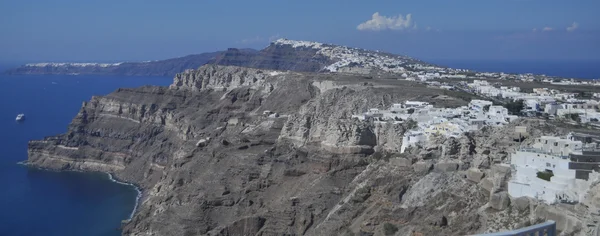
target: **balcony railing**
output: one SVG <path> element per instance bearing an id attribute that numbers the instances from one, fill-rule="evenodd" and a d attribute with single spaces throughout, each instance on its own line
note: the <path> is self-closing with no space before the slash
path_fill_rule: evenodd
<path id="1" fill-rule="evenodd" d="M 486 234 L 480 234 L 474 236 L 532 236 L 556 236 L 556 223 L 550 220 L 549 221 L 542 223 L 530 226 L 515 230 Z"/>

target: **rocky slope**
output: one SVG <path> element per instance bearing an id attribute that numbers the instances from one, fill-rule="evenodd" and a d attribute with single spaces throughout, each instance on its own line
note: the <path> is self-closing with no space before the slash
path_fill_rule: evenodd
<path id="1" fill-rule="evenodd" d="M 44 168 L 111 172 L 121 179 L 138 184 L 144 189 L 144 196 L 134 218 L 123 226 L 124 235 L 460 235 L 515 228 L 546 219 L 558 220 L 561 232 L 568 234 L 588 235 L 597 224 L 591 210 L 598 196 L 592 195 L 589 202 L 571 206 L 547 206 L 528 199 L 509 199 L 505 187 L 510 171 L 500 164 L 517 144 L 511 137 L 512 127 L 488 129 L 469 134 L 459 139 L 438 139 L 430 146 L 410 150 L 404 154 L 397 154 L 406 125 L 356 121 L 349 119 L 351 115 L 373 107 L 383 108 L 400 101 L 418 99 L 445 106 L 465 105 L 463 100 L 438 96 L 439 90 L 404 81 L 375 80 L 362 77 L 274 71 L 228 66 L 205 65 L 199 69 L 177 74 L 170 88 L 146 87 L 135 89 L 120 89 L 106 96 L 96 97 L 85 103 L 65 134 L 29 142 L 29 165 Z M 530 129 L 532 137 L 561 130 L 548 124 L 520 121 Z"/>

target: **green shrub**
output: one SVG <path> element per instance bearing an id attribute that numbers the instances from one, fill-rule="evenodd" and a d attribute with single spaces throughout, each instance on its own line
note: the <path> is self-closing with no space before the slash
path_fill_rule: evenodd
<path id="1" fill-rule="evenodd" d="M 418 122 L 412 119 L 408 119 L 406 122 L 406 127 L 408 130 L 418 127 Z"/>
<path id="2" fill-rule="evenodd" d="M 553 175 L 553 173 L 551 172 L 546 171 L 542 172 L 537 172 L 537 177 L 544 180 L 549 181 L 550 181 L 550 180 Z"/>
<path id="3" fill-rule="evenodd" d="M 511 114 L 516 114 L 520 113 L 523 109 L 524 107 L 523 100 L 517 100 L 517 101 L 505 103 L 504 106 Z"/>
<path id="4" fill-rule="evenodd" d="M 579 114 L 575 113 L 569 113 L 571 114 L 566 114 L 563 116 L 567 119 L 570 119 L 579 123 L 580 121 L 581 123 L 581 119 Z"/>

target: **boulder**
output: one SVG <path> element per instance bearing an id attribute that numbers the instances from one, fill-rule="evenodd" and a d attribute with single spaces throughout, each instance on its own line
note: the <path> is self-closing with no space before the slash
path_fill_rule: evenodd
<path id="1" fill-rule="evenodd" d="M 521 197 L 514 199 L 514 204 L 519 211 L 523 211 L 530 208 L 529 207 L 530 203 L 528 198 L 526 197 Z"/>
<path id="2" fill-rule="evenodd" d="M 493 192 L 496 193 L 500 192 L 508 190 L 507 189 L 507 182 L 510 177 L 511 169 L 509 165 L 501 164 L 496 164 L 492 166 L 491 171 L 491 180 L 493 184 Z"/>
<path id="3" fill-rule="evenodd" d="M 228 120 L 227 124 L 233 126 L 237 125 L 239 123 L 239 119 L 237 118 L 232 118 Z"/>
<path id="4" fill-rule="evenodd" d="M 499 176 L 503 176 L 508 174 L 509 172 L 510 174 L 511 169 L 509 165 L 499 164 L 494 164 L 491 169 L 492 171 L 492 175 Z"/>
<path id="5" fill-rule="evenodd" d="M 197 147 L 201 147 L 206 146 L 209 141 L 210 141 L 210 137 L 208 137 L 206 138 L 200 139 L 196 144 Z"/>
<path id="6" fill-rule="evenodd" d="M 539 205 L 535 211 L 535 215 L 540 218 L 547 220 L 552 220 L 556 222 L 556 229 L 562 232 L 563 235 L 570 235 L 577 231 L 582 230 L 582 222 L 578 219 L 573 216 L 569 215 L 569 211 L 562 210 L 553 205 Z"/>
<path id="7" fill-rule="evenodd" d="M 489 178 L 484 178 L 479 184 L 479 185 L 483 190 L 484 188 L 484 193 L 489 196 L 489 195 L 493 189 L 494 185 L 491 179 Z"/>
<path id="8" fill-rule="evenodd" d="M 225 139 L 222 139 L 221 142 L 221 144 L 226 146 L 230 144 L 230 142 Z"/>
<path id="9" fill-rule="evenodd" d="M 418 162 L 413 165 L 413 167 L 414 171 L 418 173 L 427 173 L 431 170 L 433 169 L 433 164 L 428 162 Z"/>
<path id="10" fill-rule="evenodd" d="M 501 193 L 496 193 L 491 195 L 490 198 L 489 203 L 491 207 L 497 210 L 503 210 L 507 208 L 510 204 L 510 198 L 507 192 L 499 192 Z"/>
<path id="11" fill-rule="evenodd" d="M 396 165 L 402 167 L 408 167 L 412 165 L 412 161 L 410 159 L 404 158 L 394 158 L 390 160 L 391 164 Z"/>
<path id="12" fill-rule="evenodd" d="M 436 163 L 434 168 L 436 171 L 443 172 L 450 172 L 458 170 L 458 163 L 454 162 L 442 162 L 440 163 Z"/>
<path id="13" fill-rule="evenodd" d="M 478 169 L 476 168 L 472 168 L 468 170 L 467 171 L 466 175 L 468 180 L 478 183 L 483 179 L 484 175 L 484 173 Z"/>

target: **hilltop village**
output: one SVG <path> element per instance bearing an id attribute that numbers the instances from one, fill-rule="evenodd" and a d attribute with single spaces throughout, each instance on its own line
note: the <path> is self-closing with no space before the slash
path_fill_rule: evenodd
<path id="1" fill-rule="evenodd" d="M 504 86 L 484 80 L 474 80 L 469 83 L 462 81 L 453 84 L 427 81 L 422 76 L 420 81 L 433 87 L 470 93 L 490 100 L 472 99 L 468 105 L 455 108 L 440 108 L 423 101 L 407 101 L 395 104 L 386 109 L 372 108 L 361 114 L 352 115 L 354 119 L 379 123 L 407 124 L 410 129 L 403 135 L 401 153 L 410 148 L 420 148 L 426 146 L 433 137 L 440 136 L 448 138 L 457 138 L 466 132 L 479 130 L 486 126 L 504 126 L 522 117 L 537 119 L 553 120 L 557 119 L 566 124 L 585 124 L 592 129 L 600 125 L 599 100 L 600 94 L 594 93 L 584 99 L 581 94 L 546 88 L 532 88 L 530 92 L 523 92 L 519 86 Z M 512 198 L 531 197 L 550 204 L 559 203 L 576 203 L 582 201 L 592 185 L 600 179 L 600 137 L 593 135 L 576 133 L 572 132 L 565 137 L 543 136 L 535 140 L 534 145 L 521 147 L 511 155 L 509 162 L 500 164 L 513 172 L 508 184 L 508 193 Z M 564 81 L 560 82 L 544 81 L 553 84 L 585 85 L 590 86 L 599 84 L 587 82 Z M 425 73 L 425 78 L 431 75 Z M 516 131 L 526 133 L 526 130 Z"/>
<path id="2" fill-rule="evenodd" d="M 436 108 L 432 105 L 426 102 L 412 101 L 407 101 L 402 104 L 394 104 L 387 110 L 380 110 L 375 107 L 360 115 L 354 115 L 351 117 L 361 120 L 373 119 L 377 122 L 386 122 L 391 121 L 397 124 L 405 121 L 412 122 L 413 129 L 405 133 L 402 142 L 401 153 L 407 148 L 427 141 L 430 136 L 437 135 L 441 135 L 449 137 L 457 137 L 467 131 L 477 130 L 487 125 L 498 126 L 504 125 L 512 121 L 516 120 L 518 116 L 508 114 L 508 109 L 501 106 L 494 106 L 491 101 L 479 100 L 472 100 L 468 105 L 457 108 Z"/>

